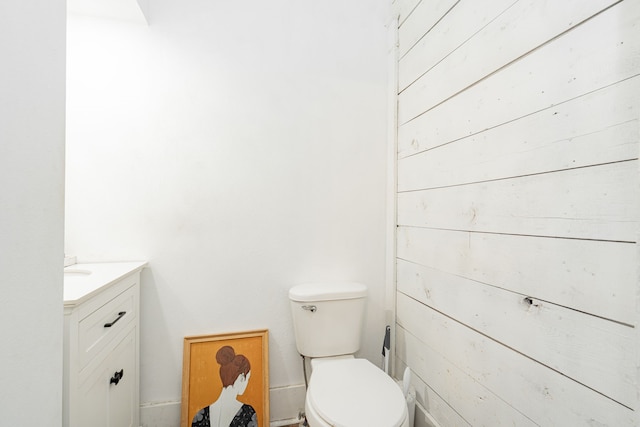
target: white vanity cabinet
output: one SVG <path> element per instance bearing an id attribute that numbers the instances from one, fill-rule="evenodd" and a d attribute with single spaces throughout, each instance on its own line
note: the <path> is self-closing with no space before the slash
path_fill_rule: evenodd
<path id="1" fill-rule="evenodd" d="M 120 262 L 115 263 L 77 264 L 65 268 L 64 305 L 64 392 L 63 427 L 139 427 L 139 313 L 140 271 L 146 264 L 142 262 Z"/>

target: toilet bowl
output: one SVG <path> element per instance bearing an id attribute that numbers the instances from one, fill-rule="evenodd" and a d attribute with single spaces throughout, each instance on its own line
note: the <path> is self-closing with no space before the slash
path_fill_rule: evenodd
<path id="1" fill-rule="evenodd" d="M 312 372 L 305 402 L 305 411 L 309 427 L 409 427 L 409 420 L 406 402 L 401 390 L 393 380 L 380 369 L 367 360 L 349 357 L 334 359 L 312 359 Z"/>

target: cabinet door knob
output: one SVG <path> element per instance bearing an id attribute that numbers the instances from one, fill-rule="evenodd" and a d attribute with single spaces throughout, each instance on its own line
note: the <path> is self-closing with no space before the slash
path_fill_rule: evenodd
<path id="1" fill-rule="evenodd" d="M 118 313 L 118 317 L 114 320 L 108 323 L 105 323 L 104 326 L 106 328 L 112 327 L 115 323 L 121 319 L 126 313 L 126 311 L 122 311 Z"/>
<path id="2" fill-rule="evenodd" d="M 119 372 L 115 372 L 113 376 L 112 376 L 110 380 L 110 384 L 115 384 L 116 386 L 123 377 L 124 373 L 123 369 L 122 368 Z"/>

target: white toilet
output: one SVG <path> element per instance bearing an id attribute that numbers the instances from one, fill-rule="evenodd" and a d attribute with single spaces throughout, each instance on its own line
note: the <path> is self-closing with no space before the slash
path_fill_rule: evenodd
<path id="1" fill-rule="evenodd" d="M 305 401 L 305 412 L 310 427 L 409 427 L 409 420 L 406 402 L 402 392 L 393 379 L 367 360 L 354 358 L 353 354 L 360 348 L 360 340 L 363 327 L 367 287 L 358 283 L 319 283 L 294 286 L 289 292 L 297 347 L 300 354 L 311 359 L 311 374 Z"/>

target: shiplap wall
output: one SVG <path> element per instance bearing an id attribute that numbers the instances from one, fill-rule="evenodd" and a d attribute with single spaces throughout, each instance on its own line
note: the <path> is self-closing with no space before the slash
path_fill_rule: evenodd
<path id="1" fill-rule="evenodd" d="M 395 0 L 398 17 L 397 264 L 396 369 L 411 368 L 418 396 L 417 426 L 632 426 L 638 424 L 637 329 L 639 187 L 640 49 L 640 0 L 544 0 Z"/>

